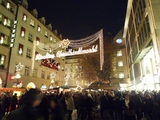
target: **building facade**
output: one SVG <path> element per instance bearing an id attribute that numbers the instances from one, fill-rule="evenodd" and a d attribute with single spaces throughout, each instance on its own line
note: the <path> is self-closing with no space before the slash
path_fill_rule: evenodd
<path id="1" fill-rule="evenodd" d="M 15 19 L 15 18 L 17 7 L 11 0 L 6 1 L 2 0 L 0 0 L 0 87 L 2 87 L 5 83 L 6 85 L 5 81 L 7 78 L 7 72 L 9 68 L 8 64 L 10 49 L 10 40 L 11 30 L 13 23 L 13 22 Z"/>
<path id="2" fill-rule="evenodd" d="M 44 45 L 55 44 L 60 41 L 62 40 L 62 36 L 57 34 L 57 31 L 52 31 L 52 25 L 50 24 L 46 25 L 46 21 L 44 17 L 40 18 L 38 18 L 38 13 L 36 9 L 29 11 L 28 8 L 28 4 L 27 0 L 22 0 L 17 6 L 17 13 L 16 10 L 16 5 L 14 9 L 10 9 L 14 12 L 13 13 L 8 10 L 8 11 L 4 10 L 9 8 L 5 8 L 2 4 L 0 5 L 3 6 L 2 14 L 8 15 L 10 19 L 14 22 L 11 27 L 7 32 L 7 28 L 3 28 L 6 29 L 6 35 L 10 37 L 9 42 L 12 49 L 10 59 L 8 80 L 7 81 L 7 87 L 12 87 L 16 85 L 16 87 L 21 84 L 25 87 L 32 87 L 32 85 L 37 87 L 40 88 L 42 87 L 48 89 L 48 87 L 52 85 L 54 87 L 63 85 L 64 79 L 64 71 L 65 63 L 64 58 L 47 59 L 43 60 L 35 60 L 36 55 L 40 53 L 40 54 L 44 55 L 48 52 L 51 54 L 57 52 L 57 49 L 48 51 L 47 49 L 41 47 L 37 47 L 39 43 L 43 43 Z M 19 62 L 20 63 L 24 66 L 23 67 L 22 71 L 20 72 L 21 78 L 17 80 L 16 78 L 15 80 L 16 70 L 16 66 Z M 5 48 L 5 46 L 0 45 L 0 47 L 2 46 L 4 50 L 2 51 L 0 49 L 0 53 L 2 52 L 1 59 L 2 60 L 4 59 L 2 55 L 5 55 L 6 60 L 8 59 L 9 52 L 10 48 Z M 55 78 L 51 82 L 50 74 L 54 72 L 56 74 Z M 7 68 L 7 60 L 4 64 L 5 68 Z M 7 26 L 10 23 L 6 23 Z M 1 26 L 5 27 L 5 24 Z M 4 21 L 1 23 L 4 24 Z M 15 34 L 11 34 L 11 32 L 13 33 Z M 2 8 L 1 6 L 0 9 Z M 7 16 L 6 17 L 7 20 Z"/>
<path id="3" fill-rule="evenodd" d="M 123 37 L 125 39 L 127 55 L 127 59 L 129 66 L 130 79 L 132 84 L 127 88 L 130 89 L 135 89 L 140 90 L 144 89 L 145 90 L 149 89 L 151 90 L 156 89 L 160 89 L 159 70 L 160 66 L 159 62 L 160 49 L 159 51 L 160 29 L 159 31 L 160 25 L 160 19 L 159 9 L 160 1 L 154 0 L 130 0 L 128 1 L 126 17 L 125 21 Z"/>
<path id="4" fill-rule="evenodd" d="M 83 69 L 82 62 L 83 61 L 80 56 L 69 56 L 71 57 L 66 57 L 65 64 L 65 75 L 68 81 L 68 84 L 65 85 L 72 86 L 84 86 L 86 83 L 87 82 L 84 78 L 84 73 Z"/>
<path id="5" fill-rule="evenodd" d="M 127 60 L 126 57 L 126 53 L 125 42 L 123 38 L 122 39 L 123 34 L 123 30 L 122 30 L 113 38 L 114 42 L 114 43 L 117 47 L 115 53 L 114 52 L 111 56 L 112 61 L 111 64 L 111 86 L 119 88 L 122 90 L 127 88 L 127 87 L 130 83 L 129 75 L 128 66 Z"/>

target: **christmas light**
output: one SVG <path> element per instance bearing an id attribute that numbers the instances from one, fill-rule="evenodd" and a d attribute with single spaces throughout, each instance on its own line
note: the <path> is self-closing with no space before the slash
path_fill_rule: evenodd
<path id="1" fill-rule="evenodd" d="M 20 63 L 16 65 L 16 72 L 20 72 L 23 68 L 23 65 Z"/>
<path id="2" fill-rule="evenodd" d="M 94 53 L 98 51 L 98 45 L 94 46 L 92 46 L 92 48 L 84 50 L 81 48 L 77 49 L 79 50 L 77 51 L 71 49 L 70 48 L 68 52 L 64 52 L 60 51 L 57 52 L 56 57 L 60 57 L 58 58 L 68 56 L 80 55 L 83 54 Z"/>
<path id="3" fill-rule="evenodd" d="M 56 73 L 52 72 L 50 75 L 50 79 L 54 79 L 56 75 Z"/>
<path id="4" fill-rule="evenodd" d="M 36 55 L 35 60 L 40 60 L 42 59 L 53 58 L 54 60 L 55 56 L 54 54 L 45 53 L 47 54 L 43 56 L 44 55 L 38 54 Z"/>
<path id="5" fill-rule="evenodd" d="M 68 47 L 70 43 L 71 42 L 67 39 L 64 39 L 61 44 L 62 48 L 68 48 Z"/>

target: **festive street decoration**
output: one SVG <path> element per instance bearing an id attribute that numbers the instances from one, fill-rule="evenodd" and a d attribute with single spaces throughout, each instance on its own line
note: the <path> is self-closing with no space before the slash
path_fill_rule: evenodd
<path id="1" fill-rule="evenodd" d="M 52 72 L 50 75 L 50 79 L 54 79 L 56 77 L 56 73 Z"/>
<path id="2" fill-rule="evenodd" d="M 54 59 L 55 57 L 55 55 L 53 54 L 49 54 L 47 51 L 46 55 L 37 54 L 35 58 L 35 60 L 39 60 L 51 58 Z"/>
<path id="3" fill-rule="evenodd" d="M 82 49 L 84 48 L 80 48 L 76 51 L 71 49 L 68 49 L 70 50 L 66 52 L 58 51 L 56 55 L 56 56 L 60 58 L 61 57 L 71 56 L 84 54 L 93 53 L 94 53 L 98 51 L 98 45 L 94 46 L 92 46 L 92 48 L 84 50 Z"/>
<path id="4" fill-rule="evenodd" d="M 54 59 L 50 58 L 48 59 L 43 59 L 41 63 L 41 65 L 45 66 L 46 67 L 51 68 L 55 70 L 59 70 L 60 64 L 61 63 L 56 62 Z"/>
<path id="5" fill-rule="evenodd" d="M 91 47 L 93 48 L 85 49 L 84 51 L 82 47 L 77 50 L 77 51 L 70 49 L 66 52 L 60 51 L 57 52 L 56 56 L 53 54 L 49 54 L 47 51 L 46 55 L 37 54 L 35 58 L 35 60 L 47 59 L 50 58 L 54 59 L 56 57 L 60 57 L 58 58 L 63 57 L 77 55 L 86 54 L 90 53 L 94 53 L 98 51 L 98 45 L 94 46 Z"/>
<path id="6" fill-rule="evenodd" d="M 20 72 L 23 68 L 23 65 L 20 63 L 16 65 L 16 72 Z"/>
<path id="7" fill-rule="evenodd" d="M 70 43 L 71 42 L 67 39 L 64 39 L 61 44 L 61 47 L 64 48 L 68 48 L 68 47 Z"/>

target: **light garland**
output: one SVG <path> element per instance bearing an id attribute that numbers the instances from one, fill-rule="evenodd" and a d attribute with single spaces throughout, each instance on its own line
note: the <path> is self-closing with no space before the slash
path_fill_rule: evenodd
<path id="1" fill-rule="evenodd" d="M 83 48 L 80 48 L 76 51 L 71 49 L 70 48 L 68 52 L 58 51 L 55 57 L 55 54 L 49 54 L 47 51 L 46 55 L 37 54 L 35 58 L 35 60 L 47 59 L 50 58 L 54 59 L 56 57 L 60 58 L 61 57 L 71 56 L 84 54 L 93 53 L 97 52 L 98 50 L 98 45 L 94 46 L 92 46 L 92 48 L 87 49 L 83 50 Z"/>

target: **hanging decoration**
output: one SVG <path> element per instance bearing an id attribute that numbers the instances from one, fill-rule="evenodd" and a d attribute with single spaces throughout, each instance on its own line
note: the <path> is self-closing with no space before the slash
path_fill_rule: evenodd
<path id="1" fill-rule="evenodd" d="M 80 55 L 80 53 L 83 54 L 90 53 L 94 53 L 92 52 L 88 52 L 86 51 L 91 51 L 93 50 L 92 49 L 88 50 L 87 50 L 83 53 L 82 47 L 86 47 L 90 46 L 95 42 L 98 40 L 99 40 L 100 52 L 100 69 L 101 71 L 104 63 L 104 54 L 103 37 L 103 30 L 101 30 L 96 33 L 88 37 L 82 39 L 76 40 L 71 40 L 65 39 L 62 41 L 55 43 L 51 43 L 47 44 L 41 43 L 40 42 L 37 44 L 36 45 L 38 48 L 44 51 L 51 52 L 54 50 L 58 49 L 60 47 L 64 48 L 68 48 L 68 46 L 72 48 L 79 48 L 79 50 L 77 51 L 70 50 L 67 52 L 58 51 L 56 55 L 58 57 L 63 56 Z M 37 59 L 35 60 L 39 60 L 45 58 L 45 57 L 39 54 L 40 55 L 36 57 Z M 97 52 L 98 47 L 93 48 L 93 47 L 91 48 L 95 49 L 93 51 L 96 51 Z M 50 57 L 54 58 L 54 57 L 53 53 Z M 77 54 L 74 53 L 79 53 Z"/>
<path id="2" fill-rule="evenodd" d="M 35 60 L 47 59 L 50 58 L 54 59 L 56 57 L 60 57 L 58 58 L 63 57 L 70 56 L 79 55 L 83 54 L 94 53 L 98 51 L 98 45 L 94 46 L 91 47 L 93 48 L 85 49 L 84 51 L 82 47 L 77 50 L 78 51 L 70 49 L 69 50 L 64 52 L 64 51 L 61 50 L 56 53 L 56 55 L 52 54 L 49 54 L 47 51 L 46 55 L 37 54 L 35 58 Z"/>
<path id="3" fill-rule="evenodd" d="M 16 72 L 21 72 L 23 68 L 23 65 L 20 63 L 16 65 Z"/>
<path id="4" fill-rule="evenodd" d="M 56 77 L 56 73 L 54 72 L 53 71 L 50 75 L 50 79 L 54 79 Z"/>

